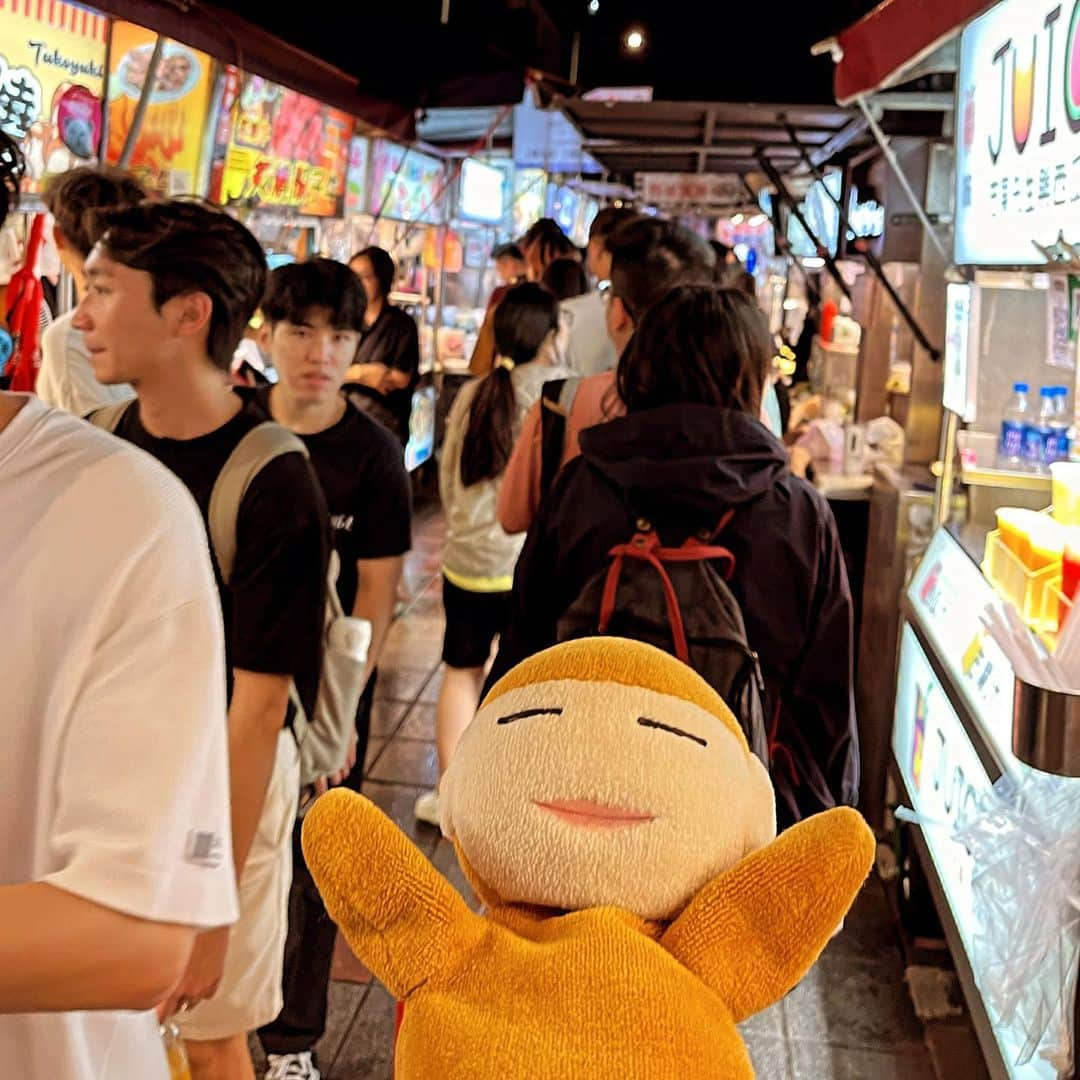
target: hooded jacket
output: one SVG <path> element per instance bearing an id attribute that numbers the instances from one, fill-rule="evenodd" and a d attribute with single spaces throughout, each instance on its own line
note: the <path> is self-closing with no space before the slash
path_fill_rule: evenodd
<path id="1" fill-rule="evenodd" d="M 766 684 L 765 699 L 779 816 L 784 825 L 834 805 L 856 803 L 859 766 L 854 706 L 852 601 L 835 524 L 826 500 L 810 485 L 790 474 L 784 447 L 756 420 L 740 412 L 700 405 L 678 404 L 630 414 L 582 432 L 582 456 L 565 467 L 543 502 L 518 562 L 514 583 L 511 618 L 489 680 L 489 685 L 521 660 L 557 642 L 556 624 L 593 576 L 608 566 L 610 549 L 632 536 L 639 516 L 650 520 L 667 543 L 678 544 L 695 530 L 715 528 L 729 509 L 735 514 L 716 541 L 731 549 L 737 563 L 729 584 L 742 609 L 750 645 L 759 653 Z"/>

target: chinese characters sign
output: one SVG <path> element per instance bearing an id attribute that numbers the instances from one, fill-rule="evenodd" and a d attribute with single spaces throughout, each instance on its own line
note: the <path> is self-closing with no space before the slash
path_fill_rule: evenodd
<path id="1" fill-rule="evenodd" d="M 129 166 L 147 188 L 164 195 L 196 193 L 202 137 L 212 91 L 210 57 L 177 42 L 166 42 L 149 103 Z M 156 35 L 151 31 L 127 22 L 115 22 L 112 33 L 109 87 L 107 160 L 113 163 L 119 160 L 146 78 Z"/>
<path id="2" fill-rule="evenodd" d="M 294 209 L 302 214 L 331 217 L 341 214 L 353 119 L 310 98 L 256 76 L 241 76 L 233 69 L 228 70 L 222 108 L 227 111 L 227 121 L 219 128 L 211 186 L 211 197 L 224 205 L 242 203 L 252 206 Z"/>
<path id="3" fill-rule="evenodd" d="M 1042 265 L 1048 260 L 1045 249 L 1053 247 L 1062 235 L 1071 244 L 1080 243 L 1080 0 L 1005 0 L 969 25 L 962 38 L 957 127 L 956 262 L 963 264 L 1006 265 Z"/>
<path id="4" fill-rule="evenodd" d="M 101 132 L 101 98 L 103 90 L 107 27 L 106 17 L 62 0 L 32 3 L 27 0 L 0 0 L 0 128 L 19 141 L 28 166 L 23 188 L 30 192 L 40 192 L 44 179 L 95 159 Z"/>
<path id="5" fill-rule="evenodd" d="M 637 188 L 644 201 L 657 206 L 690 204 L 705 205 L 730 205 L 739 203 L 745 196 L 745 190 L 738 176 L 718 174 L 640 173 L 636 175 Z"/>

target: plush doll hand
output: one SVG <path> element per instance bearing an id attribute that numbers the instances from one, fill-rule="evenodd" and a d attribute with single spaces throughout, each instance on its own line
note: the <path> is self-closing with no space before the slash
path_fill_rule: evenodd
<path id="1" fill-rule="evenodd" d="M 477 917 L 407 838 L 367 800 L 342 790 L 319 799 L 304 822 L 304 852 L 327 906 L 358 956 L 407 1007 L 394 1057 L 397 1080 L 746 1080 L 754 1075 L 735 1023 L 779 999 L 803 977 L 837 928 L 873 863 L 874 838 L 857 814 L 847 809 L 822 814 L 775 838 L 775 807 L 769 778 L 722 700 L 690 669 L 650 646 L 607 637 L 561 644 L 522 663 L 495 686 L 464 736 L 441 787 L 444 831 L 454 840 L 462 867 L 489 911 Z"/>

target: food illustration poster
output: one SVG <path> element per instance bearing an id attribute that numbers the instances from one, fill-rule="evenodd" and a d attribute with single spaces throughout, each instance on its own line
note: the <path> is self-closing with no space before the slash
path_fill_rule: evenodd
<path id="1" fill-rule="evenodd" d="M 152 93 L 131 160 L 131 168 L 147 188 L 164 195 L 194 194 L 201 156 L 202 137 L 212 94 L 212 58 L 175 41 L 165 42 Z M 119 21 L 113 24 L 108 97 L 108 133 L 107 160 L 115 164 L 120 158 L 146 79 L 157 34 L 135 24 Z"/>
<path id="2" fill-rule="evenodd" d="M 333 217 L 341 212 L 353 125 L 353 118 L 318 101 L 257 76 L 244 76 L 232 110 L 232 124 L 216 179 L 215 198 L 224 205 L 241 201 L 252 206 L 291 208 L 303 214 Z"/>
<path id="3" fill-rule="evenodd" d="M 446 198 L 443 163 L 439 159 L 385 140 L 377 140 L 374 147 L 369 208 L 372 214 L 391 219 L 436 224 L 442 222 L 442 204 Z"/>
<path id="4" fill-rule="evenodd" d="M 39 193 L 47 177 L 95 160 L 101 135 L 101 99 L 104 87 L 106 43 L 108 18 L 63 0 L 0 0 L 0 127 L 20 143 L 28 169 L 22 186 L 26 192 Z"/>
<path id="5" fill-rule="evenodd" d="M 364 213 L 364 205 L 367 188 L 367 175 L 370 141 L 362 136 L 355 136 L 351 141 L 347 179 L 347 186 L 345 200 L 345 211 L 347 215 Z"/>

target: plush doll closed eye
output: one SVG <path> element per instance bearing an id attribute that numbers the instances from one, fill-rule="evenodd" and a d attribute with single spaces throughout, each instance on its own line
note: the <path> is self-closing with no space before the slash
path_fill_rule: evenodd
<path id="1" fill-rule="evenodd" d="M 486 909 L 478 916 L 399 829 L 365 798 L 340 790 L 320 798 L 307 817 L 303 838 L 306 858 L 330 911 L 354 951 L 406 1007 L 396 1050 L 397 1080 L 737 1080 L 755 1075 L 735 1025 L 783 997 L 808 972 L 851 905 L 875 858 L 872 833 L 854 810 L 838 809 L 813 817 L 775 838 L 775 807 L 770 781 L 721 698 L 691 669 L 651 646 L 612 638 L 591 638 L 559 645 L 524 662 L 495 685 L 462 739 L 440 791 L 444 832 L 454 841 L 462 867 Z"/>

